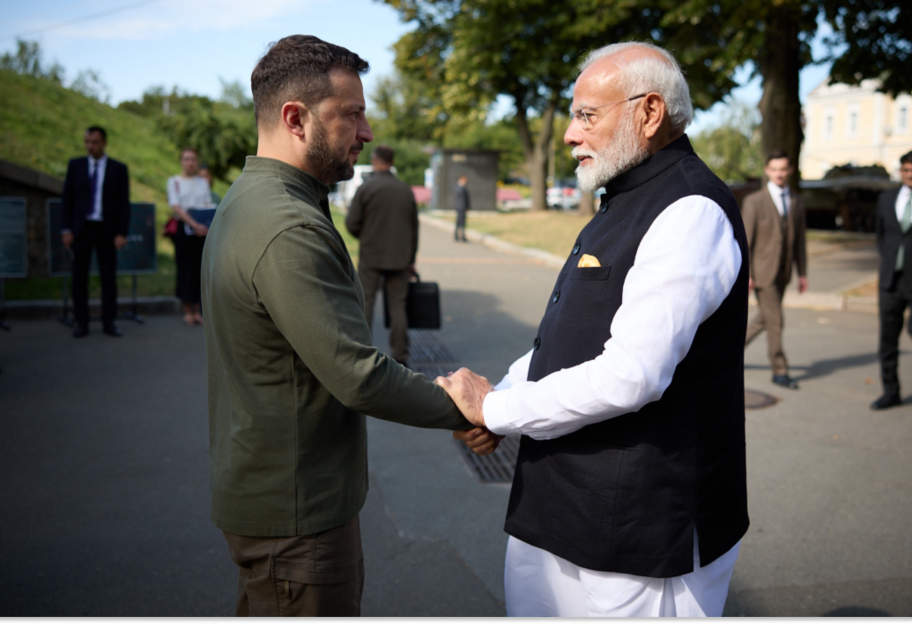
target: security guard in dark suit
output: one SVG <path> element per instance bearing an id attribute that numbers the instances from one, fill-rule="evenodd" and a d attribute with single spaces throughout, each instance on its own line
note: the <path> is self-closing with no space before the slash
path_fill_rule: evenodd
<path id="1" fill-rule="evenodd" d="M 406 302 L 410 277 L 415 273 L 415 261 L 418 244 L 418 225 L 417 206 L 411 187 L 394 176 L 391 170 L 394 160 L 394 151 L 386 145 L 378 145 L 372 154 L 373 175 L 358 188 L 352 201 L 345 223 L 350 233 L 360 240 L 358 274 L 364 291 L 366 319 L 369 327 L 372 321 L 374 301 L 378 290 L 383 282 L 390 318 L 390 345 L 393 357 L 397 362 L 406 363 L 409 355 L 407 328 Z"/>
<path id="2" fill-rule="evenodd" d="M 877 246 L 880 257 L 879 282 L 879 306 L 880 328 L 879 353 L 883 390 L 883 395 L 871 404 L 871 410 L 885 409 L 902 403 L 898 377 L 899 337 L 903 326 L 905 309 L 912 304 L 912 151 L 900 157 L 900 173 L 902 184 L 899 188 L 883 192 L 878 199 L 875 225 Z"/>
<path id="3" fill-rule="evenodd" d="M 72 293 L 76 326 L 73 334 L 77 339 L 89 334 L 88 280 L 93 250 L 97 256 L 102 290 L 102 320 L 104 333 L 116 337 L 122 334 L 115 325 L 117 292 L 116 281 L 116 252 L 126 245 L 130 219 L 129 178 L 127 166 L 105 155 L 106 133 L 102 127 L 94 126 L 87 129 L 84 140 L 88 156 L 69 161 L 62 197 L 62 242 L 67 249 L 72 251 L 72 268 L 73 272 Z"/>

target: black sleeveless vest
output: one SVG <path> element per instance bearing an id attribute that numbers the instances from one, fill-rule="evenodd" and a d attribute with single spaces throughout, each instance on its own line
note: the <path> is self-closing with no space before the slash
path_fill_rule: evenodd
<path id="1" fill-rule="evenodd" d="M 662 578 L 682 575 L 693 571 L 693 532 L 698 530 L 701 565 L 706 565 L 732 548 L 748 529 L 745 453 L 743 357 L 748 305 L 748 248 L 739 209 L 731 192 L 694 153 L 685 135 L 628 172 L 610 181 L 598 212 L 582 232 L 558 278 L 536 337 L 528 378 L 530 382 L 598 357 L 611 336 L 610 325 L 622 302 L 622 288 L 641 241 L 655 219 L 670 205 L 685 196 L 700 195 L 719 203 L 730 221 L 743 259 L 734 287 L 716 312 L 700 325 L 688 354 L 677 367 L 664 396 L 635 412 L 594 424 L 554 440 L 537 441 L 523 435 L 505 523 L 506 533 L 588 569 Z M 576 271 L 577 263 L 584 252 L 597 257 L 602 267 Z"/>

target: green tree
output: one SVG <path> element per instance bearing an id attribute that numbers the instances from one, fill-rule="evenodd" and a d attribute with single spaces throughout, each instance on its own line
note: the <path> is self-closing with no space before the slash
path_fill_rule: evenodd
<path id="1" fill-rule="evenodd" d="M 17 73 L 37 78 L 49 80 L 59 85 L 63 84 L 65 69 L 55 61 L 49 66 L 44 65 L 43 56 L 39 43 L 35 41 L 27 41 L 16 38 L 17 49 L 15 53 L 4 53 L 0 58 L 0 68 L 10 70 Z"/>
<path id="2" fill-rule="evenodd" d="M 761 176 L 764 163 L 764 156 L 762 151 L 757 111 L 740 102 L 735 101 L 728 109 L 726 113 L 717 124 L 691 137 L 692 143 L 696 152 L 710 167 L 716 174 L 728 184 L 732 184 Z"/>
<path id="3" fill-rule="evenodd" d="M 247 155 L 255 153 L 257 136 L 252 101 L 240 83 L 227 83 L 222 81 L 222 97 L 217 102 L 207 97 L 181 91 L 175 87 L 169 92 L 162 86 L 154 86 L 146 90 L 140 100 L 123 102 L 117 107 L 145 117 L 153 118 L 165 134 L 180 147 L 192 147 L 198 150 L 201 162 L 207 162 L 214 177 L 228 182 L 228 172 L 233 168 L 243 168 Z"/>
<path id="4" fill-rule="evenodd" d="M 577 75 L 577 65 L 587 51 L 608 43 L 629 40 L 654 40 L 661 44 L 669 35 L 664 19 L 669 9 L 677 5 L 675 0 L 628 0 L 611 4 L 598 0 L 578 0 L 572 3 L 550 2 L 546 0 L 383 0 L 398 11 L 403 20 L 416 26 L 395 44 L 397 68 L 423 84 L 442 113 L 469 123 L 483 118 L 488 108 L 500 94 L 513 99 L 514 121 L 527 165 L 532 191 L 533 209 L 544 210 L 547 170 L 556 112 L 569 105 L 570 88 Z M 696 105 L 707 107 L 728 93 L 734 84 L 728 75 L 719 73 L 707 60 L 706 47 L 697 41 L 679 56 L 694 88 Z M 532 119 L 540 120 L 536 132 Z"/>
<path id="5" fill-rule="evenodd" d="M 828 23 L 834 34 L 828 38 L 829 55 L 815 62 L 834 61 L 831 77 L 834 81 L 855 84 L 866 78 L 880 78 L 883 91 L 894 93 L 912 90 L 912 73 L 908 70 L 912 45 L 912 16 L 898 0 L 683 0 L 666 17 L 663 25 L 675 32 L 670 42 L 683 50 L 693 42 L 715 51 L 709 58 L 718 72 L 729 76 L 746 63 L 753 63 L 754 73 L 762 78 L 763 92 L 760 103 L 762 148 L 763 154 L 775 149 L 784 149 L 797 163 L 803 140 L 799 91 L 799 71 L 813 61 L 810 44 L 822 22 Z M 793 176 L 791 183 L 797 185 L 799 176 Z"/>

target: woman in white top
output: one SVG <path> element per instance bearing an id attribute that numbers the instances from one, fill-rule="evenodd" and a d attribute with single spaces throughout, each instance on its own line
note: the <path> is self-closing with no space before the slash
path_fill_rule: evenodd
<path id="1" fill-rule="evenodd" d="M 176 268 L 176 296 L 182 300 L 184 315 L 184 324 L 189 325 L 202 325 L 201 305 L 201 267 L 203 246 L 208 229 L 206 225 L 196 222 L 187 211 L 194 208 L 213 208 L 208 181 L 198 175 L 198 152 L 192 148 L 185 148 L 181 153 L 182 174 L 169 178 L 167 185 L 168 202 L 176 217 L 182 224 L 174 237 Z"/>

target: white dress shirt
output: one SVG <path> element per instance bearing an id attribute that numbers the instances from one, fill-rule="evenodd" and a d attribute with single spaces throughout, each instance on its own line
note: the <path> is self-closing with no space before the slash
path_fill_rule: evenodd
<path id="1" fill-rule="evenodd" d="M 555 372 L 535 383 L 527 381 L 531 351 L 512 364 L 506 376 L 484 400 L 483 410 L 486 426 L 497 434 L 524 434 L 539 440 L 556 438 L 573 432 L 587 425 L 639 410 L 648 403 L 659 399 L 670 384 L 676 367 L 686 356 L 699 326 L 715 312 L 731 291 L 741 266 L 742 258 L 731 224 L 719 205 L 703 196 L 688 196 L 672 204 L 655 220 L 642 240 L 623 287 L 622 304 L 615 314 L 611 327 L 612 337 L 605 344 L 601 355 L 582 364 Z"/>
<path id="2" fill-rule="evenodd" d="M 180 206 L 183 210 L 206 208 L 213 208 L 210 188 L 206 179 L 199 176 L 189 178 L 177 174 L 167 180 L 167 190 L 168 202 L 170 206 Z M 191 237 L 194 233 L 190 225 L 184 224 L 185 233 Z"/>
<path id="3" fill-rule="evenodd" d="M 908 186 L 902 185 L 898 193 L 895 208 L 897 219 L 901 224 L 905 209 L 905 208 L 912 196 L 912 189 Z"/>
<path id="4" fill-rule="evenodd" d="M 527 381 L 532 350 L 511 365 L 506 376 L 484 400 L 483 409 L 486 426 L 496 434 L 524 434 L 541 441 L 569 434 L 585 426 L 638 410 L 661 397 L 670 384 L 676 368 L 689 351 L 698 327 L 717 310 L 732 290 L 743 260 L 730 222 L 718 204 L 702 196 L 688 196 L 670 205 L 653 223 L 640 243 L 634 262 L 623 285 L 622 303 L 611 323 L 611 337 L 597 358 L 553 373 L 536 382 Z M 508 615 L 551 615 L 567 617 L 621 615 L 640 617 L 653 615 L 720 616 L 740 544 L 711 564 L 700 568 L 696 530 L 694 536 L 694 572 L 668 580 L 588 570 L 511 536 L 505 566 L 505 589 Z"/>
<path id="5" fill-rule="evenodd" d="M 103 220 L 102 192 L 107 160 L 108 160 L 106 153 L 101 158 L 97 160 L 90 155 L 88 156 L 89 174 L 90 179 L 93 172 L 97 167 L 96 187 L 94 197 L 94 203 L 92 207 L 92 211 L 86 216 L 86 220 L 100 222 Z"/>
<path id="6" fill-rule="evenodd" d="M 788 194 L 789 208 L 792 201 L 792 197 L 787 186 L 784 188 L 777 185 L 770 181 L 768 181 L 767 186 L 768 190 L 777 209 L 781 217 L 787 215 L 787 210 L 783 203 L 783 193 Z"/>

